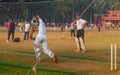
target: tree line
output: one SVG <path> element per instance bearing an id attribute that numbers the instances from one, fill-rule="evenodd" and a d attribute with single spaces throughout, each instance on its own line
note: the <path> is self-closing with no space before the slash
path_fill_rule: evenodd
<path id="1" fill-rule="evenodd" d="M 75 18 L 76 14 L 81 13 L 85 10 L 85 8 L 94 0 L 4 0 L 0 2 L 0 24 L 3 24 L 3 22 L 8 20 L 9 18 L 13 18 L 18 21 L 23 20 L 31 20 L 33 16 L 38 15 L 42 16 L 43 18 L 44 16 L 45 21 L 48 22 L 55 22 L 59 23 L 58 22 L 62 23 L 69 22 L 74 18 Z M 90 17 L 93 18 L 94 14 L 104 14 L 109 10 L 120 10 L 120 0 L 95 0 L 94 4 L 83 14 L 83 18 L 89 21 L 90 21 Z"/>

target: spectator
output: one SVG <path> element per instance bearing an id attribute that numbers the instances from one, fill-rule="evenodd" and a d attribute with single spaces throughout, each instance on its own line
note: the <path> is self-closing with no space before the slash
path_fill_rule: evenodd
<path id="1" fill-rule="evenodd" d="M 21 33 L 23 30 L 23 25 L 22 21 L 18 23 L 19 29 Z"/>
<path id="2" fill-rule="evenodd" d="M 71 23 L 71 37 L 74 36 L 75 38 L 75 27 L 74 23 L 75 25 L 75 21 L 74 19 Z"/>
<path id="3" fill-rule="evenodd" d="M 31 24 L 29 36 L 32 41 L 33 39 L 33 34 L 35 30 L 35 24 L 36 20 L 34 18 L 34 16 L 31 22 Z"/>
<path id="4" fill-rule="evenodd" d="M 29 36 L 30 27 L 30 23 L 27 21 L 25 21 L 25 27 L 24 36 L 24 40 L 28 40 Z"/>
<path id="5" fill-rule="evenodd" d="M 9 42 L 10 40 L 10 36 L 12 33 L 12 42 L 14 39 L 15 27 L 15 21 L 14 23 L 13 19 L 10 19 L 8 23 L 8 40 L 5 42 Z"/>

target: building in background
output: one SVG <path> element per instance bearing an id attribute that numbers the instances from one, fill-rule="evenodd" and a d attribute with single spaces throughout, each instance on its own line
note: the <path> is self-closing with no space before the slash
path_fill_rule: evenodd
<path id="1" fill-rule="evenodd" d="M 110 10 L 106 13 L 108 14 L 102 15 L 102 25 L 104 25 L 108 22 L 115 25 L 116 26 L 120 25 L 120 10 Z"/>

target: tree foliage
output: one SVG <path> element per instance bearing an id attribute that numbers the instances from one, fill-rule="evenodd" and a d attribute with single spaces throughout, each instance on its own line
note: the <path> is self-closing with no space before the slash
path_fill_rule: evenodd
<path id="1" fill-rule="evenodd" d="M 19 20 L 23 19 L 23 20 L 27 19 L 30 20 L 33 16 L 38 15 L 40 15 L 46 19 L 46 21 L 51 22 L 55 21 L 56 22 L 69 22 L 74 18 L 77 13 L 82 13 L 86 8 L 93 0 L 5 0 L 1 2 L 0 3 L 0 14 L 3 16 L 0 16 L 1 23 L 2 22 L 7 21 L 7 19 L 11 18 L 11 17 L 16 19 L 16 20 L 20 19 Z M 91 16 L 95 14 L 103 14 L 108 10 L 120 10 L 120 0 L 96 0 L 94 4 L 84 13 L 83 18 L 87 19 L 89 21 Z"/>

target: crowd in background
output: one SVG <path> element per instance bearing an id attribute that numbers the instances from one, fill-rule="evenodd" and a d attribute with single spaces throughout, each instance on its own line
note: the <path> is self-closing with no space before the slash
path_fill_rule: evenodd
<path id="1" fill-rule="evenodd" d="M 33 34 L 34 32 L 38 30 L 38 24 L 39 26 L 38 21 L 37 23 L 34 19 L 34 16 L 31 21 L 26 20 L 22 21 L 24 20 L 17 21 L 19 22 L 15 21 L 14 22 L 16 27 L 19 28 L 19 32 L 24 32 L 24 40 L 32 39 L 30 40 L 34 39 Z M 68 29 L 69 30 L 71 31 L 71 37 L 72 35 L 73 30 L 75 30 L 75 26 L 74 28 L 71 23 L 68 22 L 64 23 L 60 23 L 50 22 L 46 22 L 46 26 L 52 30 L 52 31 L 56 31 L 61 30 L 59 31 L 63 32 Z M 119 24 L 115 24 L 109 21 L 109 22 L 104 23 L 104 25 L 100 23 L 96 24 L 92 24 L 88 23 L 86 27 L 88 30 L 92 30 L 97 29 L 100 33 L 101 29 L 109 30 L 113 29 L 111 30 L 118 29 L 120 28 L 120 25 Z M 8 29 L 8 41 L 7 39 L 8 42 L 11 34 L 12 34 L 12 38 L 13 40 L 14 36 L 13 32 L 10 33 Z M 4 27 L 7 27 L 8 28 L 8 24 L 10 19 L 8 21 L 4 22 Z M 74 35 L 75 37 L 75 34 Z"/>

